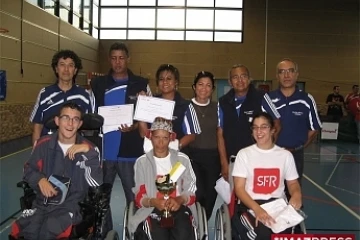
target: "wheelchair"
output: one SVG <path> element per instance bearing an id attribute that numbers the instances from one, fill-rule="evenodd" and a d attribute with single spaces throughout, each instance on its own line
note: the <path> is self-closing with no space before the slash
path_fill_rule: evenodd
<path id="1" fill-rule="evenodd" d="M 215 220 L 215 226 L 214 231 L 215 229 L 214 239 L 217 240 L 232 240 L 232 224 L 231 217 L 235 214 L 234 211 L 234 207 L 236 203 L 236 199 L 234 191 L 233 190 L 230 204 L 228 206 L 226 203 L 222 204 L 218 210 L 216 211 Z M 233 169 L 234 161 L 235 163 L 236 156 L 232 155 L 229 159 L 229 172 L 231 173 Z M 307 233 L 305 224 L 304 220 L 299 224 L 301 232 L 305 234 Z M 234 189 L 234 184 L 231 177 L 230 179 L 229 177 L 230 189 Z M 293 234 L 294 232 L 294 227 L 293 229 Z"/>
<path id="2" fill-rule="evenodd" d="M 82 216 L 82 222 L 72 227 L 72 230 L 70 235 L 70 239 L 100 240 L 115 240 L 119 239 L 118 233 L 114 230 L 112 230 L 112 220 L 110 206 L 110 199 L 112 188 L 112 184 L 104 184 L 98 187 L 90 187 L 87 195 L 85 199 L 79 203 L 80 207 L 80 212 Z M 24 193 L 24 194 L 20 199 L 20 203 L 21 211 L 32 208 L 32 204 L 36 197 L 35 191 L 24 181 L 21 182 L 17 183 L 17 187 L 22 188 Z M 102 127 L 104 121 L 103 117 L 97 114 L 89 113 L 83 115 L 83 124 L 79 130 L 80 132 L 86 130 L 96 130 Z M 57 129 L 53 116 L 45 121 L 44 126 L 51 131 L 48 133 L 51 134 Z M 9 239 L 15 239 L 9 235 Z"/>
<path id="3" fill-rule="evenodd" d="M 198 221 L 197 227 L 194 228 L 195 239 L 197 240 L 201 239 L 202 240 L 208 240 L 208 228 L 206 214 L 205 209 L 199 204 L 201 203 L 196 202 L 196 206 Z M 134 240 L 134 236 L 132 232 L 131 234 L 128 229 L 128 224 L 129 220 L 134 214 L 136 210 L 136 208 L 134 202 L 131 202 L 128 207 L 125 208 L 123 220 L 123 232 L 122 239 L 125 240 Z"/>
<path id="4" fill-rule="evenodd" d="M 106 219 L 111 218 L 110 207 L 110 196 L 112 185 L 110 184 L 104 184 L 98 187 L 90 187 L 87 195 L 85 199 L 79 203 L 80 207 L 80 211 L 82 216 L 82 221 L 78 224 L 73 226 L 69 239 L 76 240 L 74 239 L 91 240 L 118 240 L 120 239 L 117 232 L 114 230 L 107 229 Z M 21 211 L 25 211 L 27 209 L 31 209 L 32 203 L 36 198 L 36 194 L 34 190 L 29 186 L 27 182 L 23 181 L 17 183 L 17 187 L 22 188 L 25 194 L 20 198 Z M 9 240 L 20 239 L 22 238 L 14 238 L 9 234 Z"/>

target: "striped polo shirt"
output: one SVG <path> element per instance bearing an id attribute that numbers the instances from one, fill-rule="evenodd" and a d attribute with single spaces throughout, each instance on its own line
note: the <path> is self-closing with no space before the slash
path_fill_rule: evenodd
<path id="1" fill-rule="evenodd" d="M 312 95 L 301 90 L 296 88 L 295 92 L 289 97 L 284 96 L 280 89 L 269 92 L 270 97 L 277 110 L 281 115 L 280 119 L 281 123 L 281 130 L 278 137 L 277 144 L 282 147 L 289 148 L 295 148 L 302 147 L 306 142 L 308 138 L 308 134 L 309 130 L 318 130 L 322 127 L 318 113 L 315 101 Z"/>
<path id="2" fill-rule="evenodd" d="M 53 117 L 59 113 L 59 110 L 62 105 L 67 102 L 73 102 L 80 106 L 84 113 L 90 113 L 94 112 L 93 100 L 91 100 L 88 92 L 83 88 L 73 84 L 72 88 L 65 92 L 59 88 L 57 83 L 41 89 L 33 109 L 30 119 L 31 123 L 43 124 L 51 117 Z M 41 136 L 48 135 L 49 129 L 43 127 L 41 134 Z"/>

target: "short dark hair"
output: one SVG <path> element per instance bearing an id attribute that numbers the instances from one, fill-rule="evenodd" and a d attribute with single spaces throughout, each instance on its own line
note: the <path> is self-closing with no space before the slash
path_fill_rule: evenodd
<path id="1" fill-rule="evenodd" d="M 75 65 L 75 67 L 77 70 L 73 77 L 73 80 L 74 82 L 79 71 L 83 68 L 81 59 L 80 58 L 76 53 L 70 50 L 60 50 L 53 56 L 51 65 L 54 72 L 57 78 L 59 77 L 56 71 L 56 68 L 58 63 L 60 59 L 65 59 L 69 58 L 73 60 Z"/>
<path id="2" fill-rule="evenodd" d="M 127 47 L 124 43 L 120 42 L 117 42 L 113 43 L 110 47 L 109 51 L 109 55 L 111 55 L 111 52 L 115 50 L 124 51 L 126 54 L 128 58 L 129 56 L 129 52 Z"/>
<path id="3" fill-rule="evenodd" d="M 244 70 L 248 73 L 247 74 L 249 77 L 250 79 L 250 72 L 247 66 L 246 66 L 242 64 L 236 64 L 232 66 L 228 72 L 229 80 L 231 80 L 231 72 L 232 70 L 237 68 L 241 68 L 246 69 Z"/>
<path id="4" fill-rule="evenodd" d="M 299 67 L 297 63 L 298 62 L 296 62 L 293 60 L 289 58 L 283 58 L 277 65 L 277 67 L 276 67 L 278 71 L 278 67 L 279 63 L 282 63 L 280 62 L 286 61 L 290 62 L 294 64 L 294 68 L 295 72 L 298 72 L 299 71 Z"/>
<path id="5" fill-rule="evenodd" d="M 251 123 L 251 126 L 253 126 L 255 119 L 260 118 L 262 117 L 266 119 L 270 127 L 270 129 L 273 129 L 275 124 L 274 125 L 274 121 L 271 115 L 265 112 L 261 112 L 256 114 L 255 115 Z"/>
<path id="6" fill-rule="evenodd" d="M 358 88 L 360 86 L 358 85 L 353 85 L 352 89 Z"/>
<path id="7" fill-rule="evenodd" d="M 193 85 L 194 86 L 196 85 L 199 80 L 199 79 L 203 78 L 207 78 L 206 77 L 210 79 L 212 83 L 213 87 L 212 87 L 214 90 L 215 86 L 215 79 L 214 75 L 210 72 L 206 71 L 202 71 L 198 73 L 197 73 L 194 80 Z"/>
<path id="8" fill-rule="evenodd" d="M 177 83 L 179 83 L 180 78 L 180 74 L 177 68 L 170 64 L 161 64 L 157 70 L 156 75 L 156 85 L 158 85 L 159 81 L 160 73 L 164 71 L 168 71 L 172 73 L 174 76 Z"/>
<path id="9" fill-rule="evenodd" d="M 340 86 L 334 86 L 333 89 L 334 90 Z"/>
<path id="10" fill-rule="evenodd" d="M 80 117 L 82 121 L 84 115 L 84 111 L 81 109 L 79 105 L 74 102 L 70 101 L 71 102 L 67 102 L 63 104 L 60 108 L 58 112 L 58 117 L 60 117 L 63 110 L 67 108 L 68 108 L 79 111 L 80 113 Z"/>

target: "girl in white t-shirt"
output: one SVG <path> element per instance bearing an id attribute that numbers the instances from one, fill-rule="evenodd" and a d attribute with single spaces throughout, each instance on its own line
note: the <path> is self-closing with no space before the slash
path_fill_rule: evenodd
<path id="1" fill-rule="evenodd" d="M 269 114 L 265 113 L 260 113 L 254 117 L 251 125 L 253 137 L 257 143 L 239 151 L 236 158 L 232 174 L 234 178 L 234 184 L 235 194 L 241 203 L 238 207 L 237 213 L 240 215 L 240 220 L 244 230 L 241 235 L 242 239 L 271 239 L 272 230 L 263 224 L 271 225 L 274 221 L 265 210 L 260 207 L 261 204 L 275 200 L 284 196 L 285 182 L 286 182 L 291 197 L 288 203 L 298 210 L 302 205 L 302 200 L 301 189 L 298 180 L 298 175 L 292 154 L 288 151 L 275 145 L 273 141 L 273 136 L 275 131 L 273 120 Z M 256 218 L 248 213 L 249 208 L 254 211 Z"/>

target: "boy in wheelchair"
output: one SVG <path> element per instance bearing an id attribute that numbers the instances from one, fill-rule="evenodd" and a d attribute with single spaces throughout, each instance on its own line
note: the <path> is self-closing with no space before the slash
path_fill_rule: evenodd
<path id="1" fill-rule="evenodd" d="M 236 158 L 232 174 L 234 178 L 234 188 L 236 196 L 240 200 L 240 204 L 236 206 L 236 210 L 232 220 L 232 233 L 234 238 L 244 240 L 248 239 L 252 240 L 257 239 L 261 240 L 266 239 L 271 239 L 272 230 L 268 226 L 274 223 L 274 219 L 259 205 L 284 197 L 285 180 L 291 196 L 289 202 L 295 209 L 299 209 L 302 205 L 302 195 L 294 160 L 290 152 L 275 145 L 273 141 L 274 127 L 273 119 L 266 113 L 260 113 L 254 117 L 251 125 L 253 137 L 257 143 L 239 151 Z M 290 228 L 281 233 L 291 233 L 292 228 Z M 255 218 L 249 211 L 250 209 L 254 212 Z"/>
<path id="2" fill-rule="evenodd" d="M 176 139 L 172 130 L 172 122 L 159 117 L 154 120 L 150 129 L 149 136 L 153 146 L 153 149 L 142 156 L 135 162 L 135 185 L 134 189 L 135 197 L 135 204 L 138 209 L 129 220 L 128 227 L 129 232 L 134 234 L 134 239 L 146 239 L 167 240 L 171 239 L 178 240 L 191 240 L 195 238 L 193 226 L 192 216 L 196 216 L 195 198 L 196 184 L 196 180 L 189 158 L 185 154 L 169 148 L 169 144 L 172 139 Z M 178 179 L 173 181 L 175 187 L 173 191 L 169 191 L 168 199 L 159 184 L 164 182 L 159 179 L 164 179 L 168 184 L 169 174 L 175 165 L 180 163 L 183 165 L 184 170 Z M 164 210 L 168 210 L 171 214 L 170 218 L 163 217 Z"/>
<path id="3" fill-rule="evenodd" d="M 22 215 L 12 226 L 11 238 L 15 239 L 22 238 L 31 240 L 39 239 L 43 240 L 54 239 L 67 239 L 71 232 L 72 226 L 81 222 L 82 218 L 80 211 L 80 207 L 78 203 L 86 197 L 89 186 L 96 187 L 101 185 L 103 177 L 102 172 L 99 151 L 88 141 L 77 132 L 82 124 L 83 113 L 80 107 L 76 103 L 68 102 L 63 105 L 60 109 L 59 115 L 55 117 L 55 122 L 58 127 L 58 131 L 54 134 L 42 137 L 35 143 L 30 158 L 26 163 L 24 167 L 24 179 L 36 193 L 36 198 L 32 204 L 32 209 L 25 210 Z"/>

